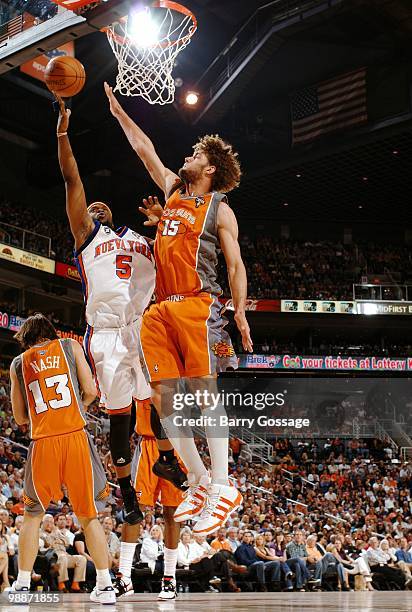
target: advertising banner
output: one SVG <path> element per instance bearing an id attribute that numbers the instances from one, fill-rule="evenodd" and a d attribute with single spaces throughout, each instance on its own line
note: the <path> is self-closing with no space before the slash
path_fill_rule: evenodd
<path id="1" fill-rule="evenodd" d="M 42 271 L 54 274 L 55 270 L 55 261 L 45 257 L 26 251 L 20 249 L 13 246 L 0 243 L 0 258 Z"/>
<path id="2" fill-rule="evenodd" d="M 357 313 L 365 315 L 412 315 L 412 302 L 392 301 L 371 301 L 357 301 Z"/>
<path id="3" fill-rule="evenodd" d="M 56 266 L 55 271 L 56 275 L 62 276 L 62 277 L 81 282 L 80 276 L 76 266 L 63 263 L 59 262 L 56 262 Z"/>
<path id="4" fill-rule="evenodd" d="M 304 313 L 340 314 L 356 314 L 356 301 L 310 300 L 281 300 L 281 312 Z"/>
<path id="5" fill-rule="evenodd" d="M 352 371 L 378 371 L 399 372 L 412 371 L 412 357 L 383 357 L 371 356 L 367 357 L 347 356 L 313 356 L 291 355 L 273 355 L 243 354 L 239 356 L 239 367 L 251 369 L 306 370 Z"/>
<path id="6" fill-rule="evenodd" d="M 261 300 L 253 299 L 246 299 L 246 311 L 257 311 L 276 312 L 280 312 L 281 308 L 280 300 L 273 300 L 265 299 Z M 224 298 L 220 298 L 220 301 L 225 305 L 228 310 L 234 310 L 233 303 L 233 299 Z"/>
<path id="7" fill-rule="evenodd" d="M 12 314 L 5 312 L 0 312 L 0 328 L 9 330 L 15 332 L 19 331 L 26 319 L 22 317 Z M 81 345 L 83 342 L 83 335 L 73 330 L 68 329 L 64 330 L 55 325 L 57 334 L 61 338 L 71 338 L 78 341 Z"/>
<path id="8" fill-rule="evenodd" d="M 53 57 L 62 56 L 69 56 L 74 57 L 74 44 L 72 40 L 54 50 L 46 53 L 26 62 L 20 66 L 20 70 L 24 73 L 34 78 L 44 82 L 44 75 L 45 69 L 48 63 Z"/>

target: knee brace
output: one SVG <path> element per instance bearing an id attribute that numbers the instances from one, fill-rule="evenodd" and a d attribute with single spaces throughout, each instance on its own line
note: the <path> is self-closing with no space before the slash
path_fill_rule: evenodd
<path id="1" fill-rule="evenodd" d="M 151 404 L 150 423 L 153 433 L 158 440 L 164 440 L 168 438 L 161 424 L 159 416 L 153 404 Z"/>
<path id="2" fill-rule="evenodd" d="M 110 415 L 110 450 L 114 466 L 121 467 L 130 463 L 131 461 L 131 456 L 129 436 L 130 424 L 131 417 L 130 414 Z"/>

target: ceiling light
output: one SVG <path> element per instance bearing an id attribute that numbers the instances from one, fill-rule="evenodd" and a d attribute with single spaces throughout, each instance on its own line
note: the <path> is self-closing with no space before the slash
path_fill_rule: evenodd
<path id="1" fill-rule="evenodd" d="M 185 99 L 187 105 L 193 106 L 197 104 L 199 97 L 197 93 L 195 92 L 188 92 Z"/>

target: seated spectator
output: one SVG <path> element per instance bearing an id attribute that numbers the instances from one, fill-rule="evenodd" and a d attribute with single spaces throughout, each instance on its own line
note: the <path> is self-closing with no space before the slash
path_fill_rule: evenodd
<path id="1" fill-rule="evenodd" d="M 240 544 L 238 537 L 238 531 L 239 531 L 237 527 L 232 526 L 227 529 L 227 539 L 230 545 L 232 553 L 233 552 L 234 553 Z"/>
<path id="2" fill-rule="evenodd" d="M 76 554 L 85 557 L 86 561 L 86 582 L 88 586 L 88 590 L 91 590 L 94 586 L 96 582 L 96 569 L 92 558 L 89 553 L 85 539 L 84 530 L 81 525 L 79 529 L 74 535 L 73 546 Z"/>
<path id="3" fill-rule="evenodd" d="M 54 525 L 53 516 L 45 514 L 42 521 L 40 536 L 44 542 L 44 547 L 57 554 L 59 570 L 58 583 L 59 591 L 67 592 L 68 572 L 68 568 L 74 568 L 74 577 L 70 588 L 71 592 L 81 592 L 80 583 L 85 581 L 86 565 L 86 558 L 82 555 L 72 555 L 66 552 L 71 543 L 64 532 Z"/>
<path id="4" fill-rule="evenodd" d="M 1 590 L 10 587 L 9 579 L 8 575 L 9 565 L 9 555 L 14 555 L 14 548 L 11 543 L 10 536 L 7 534 L 6 527 L 0 519 L 0 566 L 1 586 Z"/>
<path id="5" fill-rule="evenodd" d="M 272 552 L 274 556 L 274 560 L 279 561 L 281 569 L 285 579 L 287 591 L 293 591 L 292 572 L 287 562 L 286 547 L 285 537 L 281 531 L 277 531 L 275 534 L 275 540 L 273 541 L 273 537 L 271 531 L 266 531 L 265 536 L 266 544 Z"/>
<path id="6" fill-rule="evenodd" d="M 150 530 L 149 536 L 144 536 L 140 556 L 140 563 L 144 566 L 149 567 L 152 573 L 156 572 L 163 573 L 163 564 L 164 550 L 163 533 L 162 528 L 158 525 L 154 525 Z"/>
<path id="7" fill-rule="evenodd" d="M 221 580 L 213 575 L 213 566 L 208 553 L 203 546 L 193 540 L 191 532 L 187 529 L 183 529 L 180 536 L 180 540 L 178 546 L 177 561 L 177 565 L 194 572 L 203 592 L 217 592 L 212 584 L 220 584 Z"/>
<path id="8" fill-rule="evenodd" d="M 67 527 L 67 522 L 66 515 L 62 513 L 56 515 L 54 520 L 57 528 L 66 537 L 70 544 L 69 548 L 73 549 L 74 535 Z"/>
<path id="9" fill-rule="evenodd" d="M 240 545 L 235 552 L 235 558 L 238 564 L 246 566 L 248 570 L 248 577 L 257 579 L 258 591 L 267 592 L 264 561 L 258 558 L 254 545 L 253 535 L 251 531 L 246 530 L 243 535 L 241 544 Z"/>
<path id="10" fill-rule="evenodd" d="M 258 534 L 255 539 L 255 551 L 258 559 L 260 559 L 264 561 L 265 574 L 269 574 L 269 584 L 273 590 L 280 590 L 280 562 L 274 559 L 274 550 L 266 546 L 265 539 L 263 534 Z"/>
<path id="11" fill-rule="evenodd" d="M 351 555 L 347 553 L 345 549 L 342 548 L 342 541 L 340 538 L 336 538 L 333 544 L 329 544 L 326 549 L 334 555 L 337 560 L 344 568 L 344 579 L 346 587 L 349 588 L 349 580 L 348 575 L 360 575 L 364 577 L 366 588 L 371 591 L 375 590 L 372 585 L 372 577 L 369 565 L 363 556 L 357 556 L 357 551 L 354 545 L 346 548 L 352 550 Z"/>
<path id="12" fill-rule="evenodd" d="M 393 561 L 391 561 L 389 554 L 383 550 L 381 548 L 377 537 L 374 536 L 369 539 L 369 546 L 365 553 L 365 555 L 373 573 L 380 575 L 387 581 L 392 581 L 402 590 L 405 585 L 405 579 L 402 571 L 398 568 L 393 567 Z"/>
<path id="13" fill-rule="evenodd" d="M 233 550 L 230 543 L 226 536 L 226 529 L 223 527 L 217 531 L 217 537 L 213 539 L 210 545 L 215 551 L 226 550 L 230 552 Z"/>
<path id="14" fill-rule="evenodd" d="M 109 554 L 109 568 L 114 569 L 118 568 L 118 564 L 120 555 L 120 541 L 118 537 L 114 531 L 115 524 L 114 520 L 111 516 L 107 516 L 103 518 L 102 524 L 104 532 L 106 536 L 108 546 Z"/>
<path id="15" fill-rule="evenodd" d="M 236 592 L 240 592 L 240 591 L 233 579 L 232 571 L 238 571 L 240 567 L 235 564 L 235 558 L 231 550 L 224 548 L 218 550 L 207 543 L 205 535 L 195 534 L 194 539 L 195 543 L 202 547 L 212 561 L 213 571 L 215 576 L 225 581 L 229 591 Z"/>
<path id="16" fill-rule="evenodd" d="M 287 563 L 291 570 L 295 572 L 296 582 L 296 588 L 300 591 L 305 591 L 305 587 L 306 583 L 312 581 L 306 563 L 308 555 L 304 541 L 304 533 L 298 529 L 293 536 L 293 540 L 286 545 Z"/>
<path id="17" fill-rule="evenodd" d="M 398 567 L 403 571 L 407 580 L 406 585 L 408 588 L 411 586 L 412 576 L 411 572 L 412 568 L 412 552 L 410 548 L 408 551 L 408 542 L 406 538 L 402 537 L 399 541 L 399 547 L 395 553 Z"/>

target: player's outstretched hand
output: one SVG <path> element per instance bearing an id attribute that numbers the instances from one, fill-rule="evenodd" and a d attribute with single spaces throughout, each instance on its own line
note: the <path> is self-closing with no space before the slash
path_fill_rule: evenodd
<path id="1" fill-rule="evenodd" d="M 53 92 L 56 100 L 59 106 L 59 115 L 57 127 L 57 135 L 67 133 L 69 125 L 69 121 L 71 110 L 66 108 L 65 104 L 63 100 L 57 93 Z"/>
<path id="2" fill-rule="evenodd" d="M 253 343 L 251 338 L 249 325 L 246 318 L 245 313 L 235 313 L 234 318 L 239 331 L 242 337 L 242 345 L 245 351 L 249 352 L 253 352 Z"/>
<path id="3" fill-rule="evenodd" d="M 113 116 L 116 117 L 121 113 L 123 109 L 113 93 L 113 88 L 109 86 L 110 85 L 106 82 L 105 81 L 104 86 L 105 92 L 109 101 L 110 106 L 110 110 Z"/>
<path id="4" fill-rule="evenodd" d="M 159 202 L 157 196 L 149 196 L 148 198 L 143 200 L 144 207 L 140 206 L 139 211 L 145 215 L 147 219 L 144 223 L 145 226 L 156 226 L 161 218 L 163 213 L 163 208 Z"/>

